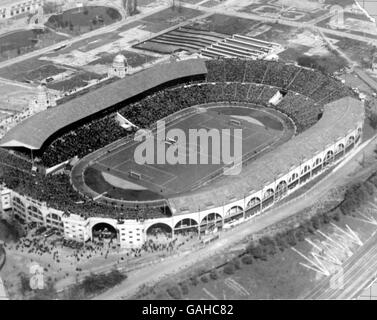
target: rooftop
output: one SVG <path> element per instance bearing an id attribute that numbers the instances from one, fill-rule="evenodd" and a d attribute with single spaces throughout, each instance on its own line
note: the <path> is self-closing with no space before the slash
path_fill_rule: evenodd
<path id="1" fill-rule="evenodd" d="M 207 185 L 189 193 L 175 197 L 170 198 L 169 202 L 174 214 L 186 213 L 187 209 L 191 212 L 209 209 L 207 204 L 214 207 L 221 206 L 233 199 L 236 200 L 262 189 L 267 185 L 277 180 L 280 176 L 288 173 L 291 169 L 310 159 L 340 139 L 347 135 L 347 133 L 355 128 L 356 123 L 363 121 L 364 117 L 364 107 L 362 102 L 350 97 L 346 97 L 328 104 L 325 106 L 322 118 L 313 126 L 272 151 L 265 154 L 247 166 L 243 166 L 241 175 L 231 176 L 223 176 Z"/>
<path id="2" fill-rule="evenodd" d="M 162 84 L 176 79 L 205 74 L 207 71 L 204 60 L 200 59 L 191 59 L 172 63 L 160 64 L 150 69 L 144 70 L 93 91 L 62 104 L 34 115 L 10 130 L 3 138 L 0 142 L 0 147 L 23 147 L 33 150 L 37 150 L 41 148 L 47 139 L 60 130 L 72 124 L 106 109 Z"/>

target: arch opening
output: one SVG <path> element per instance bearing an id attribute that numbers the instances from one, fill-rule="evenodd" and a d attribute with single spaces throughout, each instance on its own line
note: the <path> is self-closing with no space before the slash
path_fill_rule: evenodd
<path id="1" fill-rule="evenodd" d="M 223 226 L 223 220 L 220 214 L 216 213 L 211 213 L 207 215 L 201 220 L 200 227 L 200 232 L 203 233 L 208 233 L 213 232 L 217 230 L 221 230 Z"/>
<path id="2" fill-rule="evenodd" d="M 353 148 L 355 144 L 355 138 L 354 136 L 350 136 L 347 141 L 346 146 L 345 152 L 347 153 L 348 152 L 353 149 Z"/>
<path id="3" fill-rule="evenodd" d="M 323 166 L 325 167 L 331 164 L 334 160 L 334 152 L 331 150 L 327 152 L 325 157 L 323 161 Z"/>
<path id="4" fill-rule="evenodd" d="M 44 223 L 43 215 L 41 211 L 36 207 L 31 205 L 27 209 L 29 218 L 32 218 L 30 219 L 39 223 Z"/>
<path id="5" fill-rule="evenodd" d="M 118 232 L 115 227 L 108 223 L 102 222 L 100 222 L 92 226 L 92 240 L 94 240 L 105 241 L 103 240 L 111 241 L 118 238 Z"/>
<path id="6" fill-rule="evenodd" d="M 288 186 L 286 182 L 285 181 L 281 181 L 278 185 L 276 189 L 275 196 L 275 201 L 280 199 L 287 194 L 288 190 Z"/>
<path id="7" fill-rule="evenodd" d="M 193 232 L 197 232 L 198 227 L 198 223 L 193 219 L 189 218 L 185 218 L 176 223 L 176 224 L 174 228 L 174 233 L 180 233 Z"/>
<path id="8" fill-rule="evenodd" d="M 274 200 L 274 194 L 275 194 L 273 189 L 271 188 L 264 193 L 263 198 L 262 207 L 263 209 L 273 204 Z"/>
<path id="9" fill-rule="evenodd" d="M 293 189 L 298 185 L 299 181 L 299 177 L 298 173 L 294 172 L 291 176 L 288 181 L 288 189 L 291 190 Z"/>
<path id="10" fill-rule="evenodd" d="M 61 229 L 65 228 L 61 218 L 58 214 L 53 213 L 49 213 L 46 217 L 46 223 L 51 227 Z"/>
<path id="11" fill-rule="evenodd" d="M 257 197 L 253 197 L 247 204 L 245 212 L 245 218 L 255 215 L 261 211 L 261 202 L 260 198 Z"/>
<path id="12" fill-rule="evenodd" d="M 318 174 L 322 169 L 322 160 L 321 158 L 317 158 L 314 163 L 313 166 L 312 172 L 312 176 L 314 176 Z"/>
<path id="13" fill-rule="evenodd" d="M 168 237 L 171 237 L 173 231 L 171 227 L 168 224 L 164 223 L 156 223 L 150 226 L 149 226 L 146 232 L 147 237 L 149 236 L 153 236 L 157 237 L 161 235 L 164 235 Z"/>
<path id="14" fill-rule="evenodd" d="M 234 206 L 227 211 L 225 216 L 224 223 L 229 223 L 239 219 L 243 217 L 243 213 L 244 211 L 242 207 L 240 206 Z"/>

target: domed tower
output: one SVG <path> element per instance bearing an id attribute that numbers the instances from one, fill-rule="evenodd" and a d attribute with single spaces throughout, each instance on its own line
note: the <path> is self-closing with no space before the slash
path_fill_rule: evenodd
<path id="1" fill-rule="evenodd" d="M 30 104 L 30 108 L 31 108 L 33 113 L 35 113 L 43 111 L 50 107 L 56 106 L 56 102 L 54 97 L 53 97 L 45 86 L 41 85 L 39 85 L 37 89 L 37 93 L 33 100 L 32 100 Z"/>
<path id="2" fill-rule="evenodd" d="M 110 77 L 116 77 L 123 78 L 126 76 L 128 68 L 128 65 L 127 60 L 125 56 L 121 54 L 119 54 L 115 56 L 112 66 L 110 68 L 108 73 Z"/>

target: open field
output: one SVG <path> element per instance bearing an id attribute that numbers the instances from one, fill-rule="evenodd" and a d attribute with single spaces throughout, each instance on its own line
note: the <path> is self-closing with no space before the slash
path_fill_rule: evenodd
<path id="1" fill-rule="evenodd" d="M 119 12 L 115 9 L 109 7 L 97 6 L 87 6 L 89 7 L 71 9 L 63 12 L 63 13 L 51 16 L 45 25 L 57 31 L 74 35 L 79 35 L 99 28 L 113 23 L 117 21 L 121 20 L 121 16 Z"/>
<path id="2" fill-rule="evenodd" d="M 69 91 L 86 86 L 89 82 L 94 80 L 103 78 L 104 77 L 96 73 L 90 72 L 80 71 L 62 81 L 52 82 L 47 84 L 47 87 L 51 89 L 62 91 L 64 92 Z"/>
<path id="3" fill-rule="evenodd" d="M 104 65 L 108 66 L 112 64 L 113 61 L 115 56 L 119 53 L 120 53 L 126 57 L 129 66 L 134 67 L 140 66 L 141 65 L 145 63 L 154 61 L 156 58 L 149 55 L 146 55 L 130 51 L 124 50 L 120 50 L 120 52 L 116 53 L 103 53 L 98 55 L 98 59 L 91 62 L 87 65 Z M 107 67 L 106 70 L 107 72 Z"/>
<path id="4" fill-rule="evenodd" d="M 223 168 L 224 164 L 209 144 L 208 153 L 197 144 L 179 146 L 180 140 L 177 146 L 181 148 L 178 152 L 187 152 L 180 154 L 187 160 L 190 153 L 196 153 L 197 160 L 201 156 L 208 156 L 208 164 L 196 164 L 194 171 L 191 164 L 173 165 L 167 164 L 157 164 L 157 153 L 154 157 L 155 164 L 139 165 L 133 159 L 137 143 L 132 143 L 121 146 L 99 158 L 91 168 L 97 170 L 97 175 L 92 171 L 85 171 L 85 181 L 90 188 L 100 194 L 106 192 L 111 197 L 126 199 L 130 200 L 148 198 L 150 191 L 145 195 L 143 191 L 133 189 L 126 181 L 139 185 L 155 193 L 154 198 L 158 198 L 190 190 L 198 181 L 211 176 Z M 232 107 L 210 107 L 205 113 L 196 113 L 178 120 L 173 124 L 169 125 L 169 129 L 174 128 L 183 130 L 188 137 L 188 129 L 215 129 L 219 130 L 230 129 L 230 150 L 234 150 L 233 128 L 242 128 L 242 155 L 253 154 L 253 158 L 258 155 L 268 146 L 272 144 L 280 144 L 282 140 L 288 140 L 293 132 L 287 132 L 277 113 L 270 113 L 270 109 L 265 109 L 236 106 Z M 108 182 L 103 185 L 103 178 L 99 177 L 99 172 L 105 172 L 123 180 L 125 186 L 122 191 L 119 187 L 111 188 Z M 157 141 L 157 136 L 154 136 L 154 146 L 160 148 L 163 143 L 162 149 L 167 150 L 164 141 Z M 241 119 L 241 127 L 234 126 L 229 123 L 231 118 Z M 130 171 L 136 172 L 141 175 L 141 180 L 136 180 L 128 175 Z"/>
<path id="5" fill-rule="evenodd" d="M 192 23 L 191 27 L 202 30 L 209 31 L 217 32 L 218 33 L 230 35 L 235 34 L 246 34 L 257 26 L 261 24 L 260 22 L 252 20 L 229 16 L 221 14 L 214 14 L 204 19 L 198 20 Z"/>
<path id="6" fill-rule="evenodd" d="M 0 109 L 2 113 L 1 117 L 5 117 L 7 115 L 17 112 L 21 111 L 28 106 L 29 101 L 34 97 L 35 93 L 35 89 L 16 85 L 5 83 L 0 82 Z"/>
<path id="7" fill-rule="evenodd" d="M 8 33 L 0 37 L 0 61 L 1 61 L 16 57 L 35 50 L 48 46 L 60 41 L 67 39 L 67 37 L 61 35 L 56 33 L 49 30 L 34 29 L 32 30 L 21 30 Z"/>
<path id="8" fill-rule="evenodd" d="M 305 267 L 300 263 L 308 263 L 298 253 L 289 248 L 283 251 L 280 251 L 276 254 L 268 257 L 266 261 L 256 259 L 249 265 L 241 263 L 241 268 L 237 270 L 231 275 L 224 274 L 224 270 L 219 269 L 219 279 L 213 282 L 207 274 L 208 283 L 199 283 L 198 287 L 190 288 L 189 294 L 184 298 L 191 299 L 213 299 L 213 297 L 229 299 L 298 299 L 313 288 L 324 276 L 319 274 Z M 362 241 L 366 241 L 372 234 L 376 230 L 376 226 L 363 222 L 357 220 L 353 217 L 347 217 L 341 216 L 342 221 L 335 224 L 346 230 L 346 224 L 359 235 Z M 302 241 L 295 245 L 295 249 L 309 256 L 309 252 L 313 251 L 313 246 L 306 241 Z M 318 244 L 326 239 L 321 235 L 317 233 L 306 238 Z M 320 230 L 325 234 L 331 236 L 335 230 L 330 224 Z M 358 246 L 353 246 L 353 254 L 361 248 Z"/>
<path id="9" fill-rule="evenodd" d="M 24 82 L 26 80 L 26 76 L 29 72 L 33 70 L 37 70 L 51 64 L 51 62 L 38 60 L 38 58 L 31 58 L 33 59 L 26 60 L 22 62 L 6 67 L 0 69 L 0 77 L 2 77 L 11 80 L 15 80 L 20 82 Z"/>
<path id="10" fill-rule="evenodd" d="M 183 7 L 179 8 L 168 8 L 159 12 L 146 17 L 141 20 L 140 21 L 145 25 L 144 30 L 154 33 L 156 33 L 190 19 L 194 18 L 198 16 L 203 13 L 201 11 Z"/>
<path id="11" fill-rule="evenodd" d="M 284 7 L 282 8 L 281 1 L 271 1 L 267 4 L 261 2 L 252 4 L 242 8 L 240 11 L 263 16 L 270 17 L 276 17 L 280 16 L 285 19 L 294 21 L 303 22 L 307 22 L 320 17 L 328 13 L 328 10 L 322 9 L 320 6 L 316 7 L 311 6 L 307 7 L 299 7 L 291 6 L 283 1 Z"/>

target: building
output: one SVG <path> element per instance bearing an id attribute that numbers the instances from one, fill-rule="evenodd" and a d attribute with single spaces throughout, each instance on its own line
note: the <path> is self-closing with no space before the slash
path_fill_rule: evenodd
<path id="1" fill-rule="evenodd" d="M 22 14 L 31 13 L 36 13 L 38 10 L 38 8 L 42 7 L 44 3 L 44 0 L 27 0 L 29 1 L 21 0 L 0 0 L 0 20 L 5 19 L 16 17 Z"/>
<path id="2" fill-rule="evenodd" d="M 10 214 L 12 210 L 11 199 L 11 190 L 6 188 L 5 186 L 0 186 L 0 219 L 4 219 L 8 220 L 10 218 Z"/>
<path id="3" fill-rule="evenodd" d="M 34 97 L 29 103 L 28 107 L 22 111 L 14 114 L 11 114 L 5 118 L 1 119 L 0 124 L 1 129 L 0 132 L 0 138 L 4 136 L 9 130 L 30 117 L 51 107 L 56 107 L 56 96 L 52 95 L 46 87 L 42 85 L 39 85 L 36 91 L 36 95 Z"/>
<path id="4" fill-rule="evenodd" d="M 202 194 L 188 197 L 184 195 L 169 200 L 174 213 L 172 217 L 148 219 L 142 221 L 134 220 L 118 220 L 113 218 L 99 217 L 84 217 L 51 208 L 44 202 L 40 202 L 3 187 L 1 191 L 1 203 L 3 208 L 12 208 L 11 215 L 24 223 L 35 222 L 48 228 L 54 228 L 63 232 L 65 238 L 80 242 L 84 242 L 93 239 L 93 229 L 100 224 L 104 224 L 116 233 L 117 240 L 121 248 L 137 248 L 142 246 L 147 238 L 148 230 L 152 227 L 159 225 L 167 226 L 171 231 L 173 236 L 177 232 L 194 228 L 200 233 L 226 228 L 235 223 L 239 223 L 262 213 L 282 199 L 311 181 L 321 173 L 347 158 L 351 150 L 361 143 L 361 135 L 364 116 L 360 104 L 346 98 L 332 103 L 327 109 L 327 115 L 308 131 L 308 134 L 302 134 L 300 139 L 293 139 L 284 145 L 284 149 L 300 153 L 297 143 L 308 142 L 328 125 L 333 123 L 333 128 L 326 132 L 330 135 L 317 145 L 323 144 L 322 149 L 312 153 L 311 157 L 305 157 L 295 166 L 290 167 L 287 172 L 281 172 L 277 180 L 268 182 L 259 190 L 254 190 L 245 197 L 245 193 L 235 194 L 233 199 L 221 198 L 225 202 L 220 206 L 214 204 L 214 199 L 218 194 L 216 189 L 212 192 L 206 191 Z M 263 170 L 258 170 L 258 165 L 254 164 L 249 167 L 264 179 Z M 280 150 L 268 154 L 278 167 L 277 154 Z M 204 204 L 201 211 L 190 210 L 198 203 Z M 333 122 L 340 117 L 344 120 L 345 126 L 338 122 Z M 326 143 L 332 139 L 334 143 Z M 343 117 L 344 112 L 349 117 Z M 182 208 L 188 208 L 185 213 Z"/>
<path id="5" fill-rule="evenodd" d="M 34 199 L 22 195 L 2 185 L 0 192 L 1 197 L 0 201 L 2 217 L 15 218 L 24 223 L 29 223 L 34 222 L 41 226 L 49 228 L 54 228 L 62 232 L 66 239 L 74 240 L 80 242 L 84 242 L 93 239 L 93 230 L 96 225 L 101 224 L 105 224 L 114 230 L 117 235 L 117 240 L 122 248 L 136 248 L 141 246 L 145 241 L 145 227 L 143 223 L 135 221 L 119 221 L 114 219 L 93 217 L 91 218 L 84 218 L 75 214 L 71 214 L 47 206 L 46 202 L 40 202 Z"/>
<path id="6" fill-rule="evenodd" d="M 127 61 L 127 60 L 124 55 L 120 54 L 119 54 L 115 56 L 115 57 L 112 64 L 109 69 L 108 74 L 109 77 L 114 77 L 123 78 L 127 75 L 129 68 Z"/>
<path id="7" fill-rule="evenodd" d="M 170 216 L 146 216 L 141 219 L 134 216 L 109 215 L 106 211 L 99 213 L 78 211 L 81 215 L 69 213 L 67 208 L 56 204 L 58 210 L 50 207 L 44 202 L 39 202 L 10 190 L 12 214 L 18 219 L 27 223 L 34 222 L 63 231 L 65 238 L 83 242 L 94 238 L 94 232 L 99 225 L 104 225 L 107 230 L 112 230 L 122 248 L 133 248 L 142 246 L 151 231 L 163 228 L 170 231 L 172 236 L 181 231 L 196 229 L 200 235 L 229 227 L 261 214 L 280 201 L 337 164 L 347 159 L 361 142 L 365 115 L 364 104 L 346 91 L 341 95 L 324 104 L 320 115 L 315 115 L 316 122 L 312 124 L 306 108 L 313 108 L 313 104 L 302 107 L 302 100 L 297 100 L 297 107 L 300 107 L 301 117 L 296 116 L 296 124 L 305 128 L 287 142 L 260 156 L 244 168 L 242 177 L 227 176 L 222 179 L 216 179 L 191 191 L 172 195 L 162 200 L 169 208 Z M 85 96 L 85 102 L 79 98 L 72 100 L 63 107 L 51 108 L 28 119 L 23 126 L 19 126 L 2 142 L 4 146 L 10 147 L 25 146 L 31 150 L 40 149 L 44 142 L 59 129 L 101 111 L 107 106 L 112 106 L 167 83 L 171 86 L 172 80 L 186 83 L 187 79 L 201 79 L 206 70 L 201 58 L 162 65 L 130 76 L 112 83 L 106 88 L 102 88 Z M 277 91 L 282 85 L 277 86 L 276 81 L 285 74 L 284 79 L 289 78 L 299 81 L 292 87 L 294 97 L 301 91 L 317 93 L 313 101 L 332 98 L 333 91 L 341 90 L 343 86 L 337 81 L 306 68 L 272 62 L 248 60 L 252 61 L 253 75 L 259 66 L 263 66 L 258 73 L 263 80 L 271 78 L 274 82 L 273 88 Z M 84 186 L 82 171 L 92 159 L 96 159 L 98 154 L 106 153 L 104 148 L 97 151 L 81 159 L 71 170 L 71 181 L 75 190 L 80 192 L 80 186 Z M 112 198 L 108 205 L 114 206 L 116 201 L 124 200 Z M 308 75 L 314 75 L 317 81 L 308 81 Z M 253 83 L 250 79 L 249 89 L 243 92 L 248 95 Z M 271 84 L 264 83 L 261 92 Z M 267 69 L 272 72 L 270 77 L 266 77 Z M 142 203 L 138 200 L 137 207 L 141 208 Z M 287 103 L 286 107 L 292 108 L 292 103 Z M 332 86 L 326 91 L 331 79 Z M 101 194 L 101 200 L 107 197 Z M 275 102 L 279 107 L 278 98 Z M 115 147 L 110 144 L 107 148 Z"/>
<path id="8" fill-rule="evenodd" d="M 49 91 L 46 86 L 42 85 L 39 85 L 34 100 L 31 101 L 29 105 L 30 113 L 33 114 L 46 110 L 47 108 L 56 106 L 56 99 Z"/>

